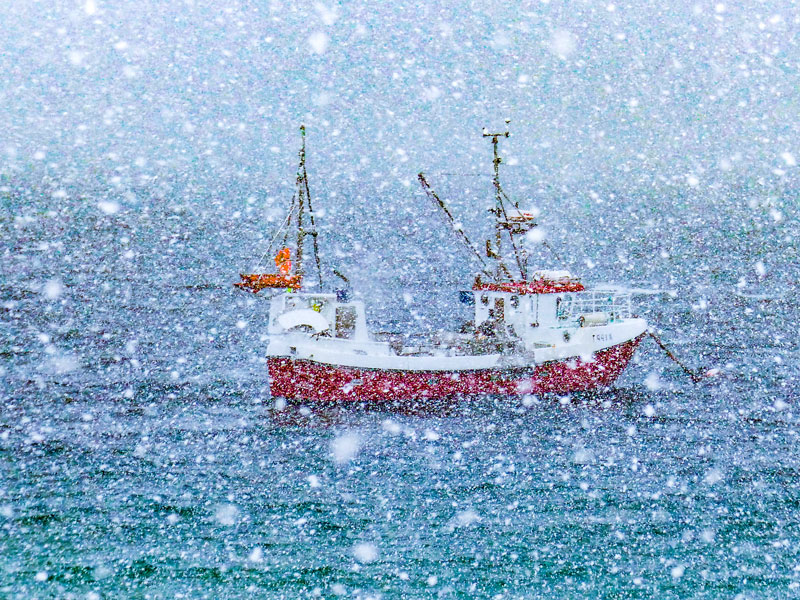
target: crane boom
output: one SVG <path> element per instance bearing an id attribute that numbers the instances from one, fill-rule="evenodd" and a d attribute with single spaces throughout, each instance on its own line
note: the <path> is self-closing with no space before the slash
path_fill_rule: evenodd
<path id="1" fill-rule="evenodd" d="M 445 203 L 439 198 L 426 179 L 423 173 L 419 172 L 418 177 L 423 190 L 426 194 L 434 203 L 444 215 L 455 231 L 459 236 L 459 238 L 462 242 L 478 260 L 481 264 L 483 273 L 492 276 L 482 255 L 473 245 L 466 234 L 461 227 L 455 220 L 452 214 Z"/>

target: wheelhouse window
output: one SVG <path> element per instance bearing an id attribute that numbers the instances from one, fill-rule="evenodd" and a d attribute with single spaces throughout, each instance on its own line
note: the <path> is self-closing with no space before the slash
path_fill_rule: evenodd
<path id="1" fill-rule="evenodd" d="M 352 338 L 355 332 L 356 324 L 356 309 L 353 307 L 337 307 L 335 315 L 335 334 L 337 338 L 349 339 Z"/>
<path id="2" fill-rule="evenodd" d="M 570 294 L 566 294 L 563 298 L 559 297 L 556 301 L 556 315 L 559 320 L 565 320 L 569 318 L 572 313 L 573 298 Z"/>

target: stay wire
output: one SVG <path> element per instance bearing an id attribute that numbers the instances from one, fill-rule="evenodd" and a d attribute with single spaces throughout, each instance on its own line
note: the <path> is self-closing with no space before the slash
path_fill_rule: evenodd
<path id="1" fill-rule="evenodd" d="M 256 265 L 257 269 L 265 265 L 265 260 L 270 253 L 276 240 L 277 240 L 281 233 L 284 232 L 283 244 L 284 246 L 288 235 L 288 227 L 295 208 L 295 196 L 293 195 L 289 211 L 282 224 L 277 230 L 270 242 L 267 249 L 259 259 Z"/>

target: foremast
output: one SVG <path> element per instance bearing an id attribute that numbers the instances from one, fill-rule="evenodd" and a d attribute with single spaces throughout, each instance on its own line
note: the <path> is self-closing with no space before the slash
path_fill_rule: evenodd
<path id="1" fill-rule="evenodd" d="M 300 125 L 301 137 L 301 147 L 299 153 L 299 161 L 296 184 L 297 211 L 296 268 L 296 272 L 302 279 L 305 274 L 303 259 L 304 242 L 307 235 L 312 236 L 313 250 L 319 285 L 323 286 L 317 239 L 318 233 L 316 229 L 306 166 L 306 134 L 305 125 Z M 306 208 L 308 213 L 306 218 Z"/>
<path id="2" fill-rule="evenodd" d="M 288 213 L 259 262 L 263 263 L 266 257 L 271 255 L 277 241 L 281 240 L 274 260 L 278 273 L 262 273 L 240 274 L 242 281 L 235 283 L 235 287 L 256 293 L 266 288 L 286 288 L 290 290 L 299 289 L 306 274 L 305 261 L 305 236 L 312 236 L 312 247 L 319 286 L 323 285 L 317 238 L 317 234 L 306 167 L 306 126 L 300 125 L 301 145 L 298 155 L 299 161 L 296 178 L 296 189 L 292 197 Z M 294 246 L 294 257 L 292 257 L 292 246 Z"/>

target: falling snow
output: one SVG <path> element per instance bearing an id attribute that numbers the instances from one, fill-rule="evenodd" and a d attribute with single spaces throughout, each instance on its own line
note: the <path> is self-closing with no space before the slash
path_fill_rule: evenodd
<path id="1" fill-rule="evenodd" d="M 493 598 L 792 598 L 800 588 L 797 383 L 800 210 L 798 196 L 800 22 L 794 2 L 628 2 L 437 3 L 225 2 L 18 1 L 0 3 L 0 202 L 0 598 L 212 597 Z M 295 189 L 299 125 L 306 125 L 307 164 L 326 290 L 342 287 L 366 304 L 369 328 L 409 344 L 465 328 L 474 308 L 458 300 L 474 283 L 476 260 L 458 239 L 465 232 L 484 255 L 494 206 L 492 147 L 481 131 L 504 131 L 499 168 L 508 201 L 534 214 L 538 225 L 519 240 L 537 269 L 572 272 L 587 284 L 632 295 L 633 307 L 674 358 L 645 335 L 630 364 L 609 389 L 553 395 L 518 389 L 520 396 L 417 397 L 377 408 L 357 397 L 350 404 L 313 406 L 272 396 L 266 361 L 270 316 L 266 294 L 247 294 L 230 285 L 255 266 L 275 267 L 269 247 Z M 422 171 L 454 214 L 445 222 L 416 182 Z"/>

